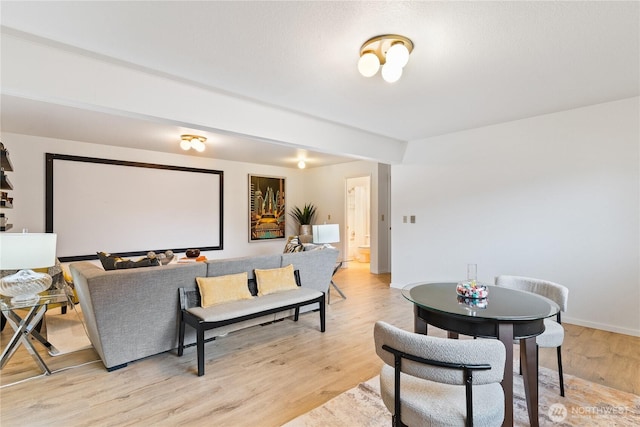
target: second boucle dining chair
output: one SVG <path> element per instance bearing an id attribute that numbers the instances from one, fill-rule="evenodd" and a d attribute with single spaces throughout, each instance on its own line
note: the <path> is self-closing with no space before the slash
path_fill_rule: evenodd
<path id="1" fill-rule="evenodd" d="M 501 275 L 495 278 L 495 285 L 534 293 L 545 297 L 557 303 L 560 308 L 555 320 L 549 318 L 544 321 L 545 327 L 545 331 L 536 337 L 536 349 L 540 347 L 547 348 L 556 348 L 558 365 L 560 389 L 560 395 L 564 397 L 564 385 L 561 352 L 561 348 L 564 338 L 564 328 L 561 323 L 561 312 L 566 311 L 569 291 L 565 286 L 545 280 L 527 277 L 506 275 Z"/>

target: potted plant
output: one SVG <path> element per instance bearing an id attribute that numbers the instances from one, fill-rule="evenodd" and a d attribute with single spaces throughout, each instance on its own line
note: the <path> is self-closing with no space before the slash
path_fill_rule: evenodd
<path id="1" fill-rule="evenodd" d="M 299 235 L 312 235 L 311 224 L 315 216 L 316 212 L 316 207 L 310 203 L 306 203 L 301 210 L 298 206 L 294 206 L 292 210 L 289 214 L 293 218 L 298 222 L 299 226 Z"/>

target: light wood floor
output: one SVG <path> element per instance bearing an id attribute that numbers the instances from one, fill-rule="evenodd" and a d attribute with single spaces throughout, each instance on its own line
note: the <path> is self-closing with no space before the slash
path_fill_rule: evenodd
<path id="1" fill-rule="evenodd" d="M 187 348 L 183 357 L 178 358 L 173 351 L 131 363 L 128 367 L 109 373 L 100 362 L 88 364 L 0 388 L 0 423 L 3 427 L 40 425 L 93 426 L 159 425 L 226 426 L 278 426 L 322 404 L 333 397 L 378 374 L 381 364 L 374 351 L 372 333 L 374 321 L 381 319 L 409 330 L 413 327 L 412 305 L 402 297 L 399 290 L 389 288 L 389 275 L 372 275 L 359 264 L 339 272 L 334 279 L 349 298 L 343 300 L 334 292 L 327 314 L 327 331 L 323 334 L 318 331 L 318 313 L 307 313 L 296 323 L 289 320 L 239 331 L 207 345 L 206 376 L 197 377 L 195 347 Z M 636 394 L 640 394 L 640 378 L 638 374 L 640 339 L 566 324 L 567 333 L 563 354 L 566 373 Z M 38 372 L 31 358 L 22 348 L 1 372 L 0 380 L 3 385 Z M 51 359 L 44 351 L 43 356 L 53 369 L 94 361 L 96 356 L 92 349 Z M 556 369 L 555 349 L 540 349 L 541 365 Z M 3 347 L 11 335 L 8 326 L 0 336 Z M 438 335 L 445 336 L 444 331 L 436 331 Z"/>

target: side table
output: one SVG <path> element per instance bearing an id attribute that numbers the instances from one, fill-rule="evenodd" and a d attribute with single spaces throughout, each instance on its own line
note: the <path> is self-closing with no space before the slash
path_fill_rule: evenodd
<path id="1" fill-rule="evenodd" d="M 40 321 L 45 313 L 49 304 L 60 303 L 71 303 L 69 296 L 65 291 L 56 289 L 41 293 L 37 301 L 22 303 L 13 303 L 9 297 L 0 297 L 0 309 L 6 318 L 7 322 L 15 331 L 12 337 L 2 352 L 0 359 L 0 370 L 4 368 L 7 363 L 14 354 L 20 344 L 24 345 L 26 349 L 46 375 L 50 375 L 51 371 L 39 354 L 33 344 L 31 337 L 42 344 L 51 353 L 56 353 L 57 349 L 50 343 L 36 330 L 36 326 Z M 27 310 L 23 318 L 19 316 Z"/>
<path id="2" fill-rule="evenodd" d="M 338 286 L 334 283 L 333 278 L 333 277 L 339 270 L 342 266 L 343 265 L 343 261 L 338 261 L 335 266 L 332 274 L 332 278 L 330 282 L 330 285 L 334 287 L 334 288 L 340 295 L 343 299 L 347 299 L 345 295 Z M 330 304 L 330 287 L 327 293 L 328 298 L 327 300 L 327 304 Z"/>

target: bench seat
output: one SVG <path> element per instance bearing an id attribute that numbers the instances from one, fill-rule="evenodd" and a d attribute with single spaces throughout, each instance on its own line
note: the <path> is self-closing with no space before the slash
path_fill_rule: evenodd
<path id="1" fill-rule="evenodd" d="M 282 311 L 281 307 L 290 305 L 294 305 L 317 299 L 325 295 L 321 292 L 316 290 L 299 287 L 301 288 L 291 290 L 283 291 L 246 300 L 242 300 L 230 302 L 204 308 L 198 306 L 186 309 L 187 311 L 205 322 L 220 322 L 274 309 Z"/>

